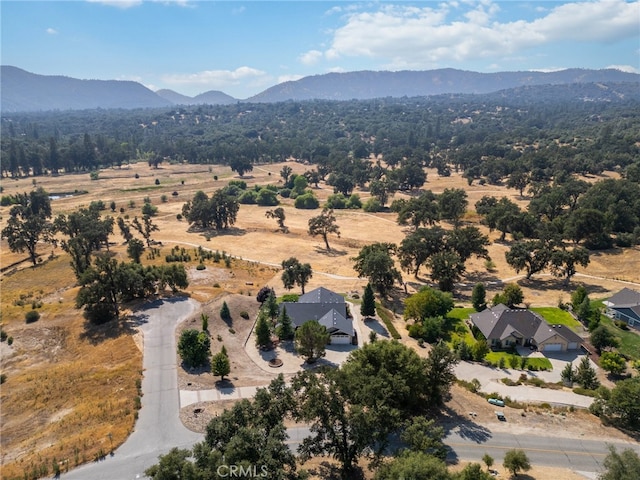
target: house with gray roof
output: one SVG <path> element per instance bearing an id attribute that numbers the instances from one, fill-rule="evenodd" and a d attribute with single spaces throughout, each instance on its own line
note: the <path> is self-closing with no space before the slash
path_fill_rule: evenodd
<path id="1" fill-rule="evenodd" d="M 633 328 L 640 329 L 640 292 L 630 289 L 626 287 L 602 303 L 606 306 L 605 314 L 611 318 L 624 321 Z"/>
<path id="2" fill-rule="evenodd" d="M 492 349 L 503 349 L 518 346 L 533 346 L 542 351 L 563 351 L 579 349 L 583 339 L 566 326 L 548 324 L 540 315 L 527 309 L 511 309 L 502 304 L 500 304 L 469 316 L 473 325 L 479 329 L 486 339 Z"/>
<path id="3" fill-rule="evenodd" d="M 342 296 L 323 287 L 319 287 L 300 296 L 297 302 L 281 302 L 280 309 L 286 308 L 287 314 L 291 319 L 295 329 L 310 320 L 315 320 L 326 327 L 332 344 L 351 344 L 355 338 L 352 320 L 348 315 L 346 301 Z"/>

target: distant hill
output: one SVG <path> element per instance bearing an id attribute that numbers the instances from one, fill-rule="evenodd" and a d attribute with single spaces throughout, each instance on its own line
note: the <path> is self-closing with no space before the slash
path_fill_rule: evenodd
<path id="1" fill-rule="evenodd" d="M 491 93 L 515 88 L 548 85 L 563 85 L 597 83 L 640 83 L 640 75 L 611 69 L 603 70 L 570 69 L 554 72 L 516 72 L 482 73 L 450 69 L 391 72 L 385 71 L 364 71 L 318 75 L 276 85 L 242 102 L 270 103 L 293 100 L 298 101 L 315 99 L 332 100 L 370 99 L 375 98 L 429 96 L 443 94 L 474 94 Z M 101 108 L 146 108 L 196 104 L 233 104 L 241 101 L 219 91 L 209 91 L 194 97 L 189 97 L 171 90 L 151 91 L 139 83 L 128 81 L 81 80 L 68 77 L 37 75 L 12 66 L 0 66 L 1 110 L 7 112 L 90 109 Z"/>
<path id="2" fill-rule="evenodd" d="M 180 105 L 188 105 L 193 103 L 192 97 L 187 96 L 174 91 L 169 89 L 162 89 L 155 92 L 157 95 L 173 104 Z"/>
<path id="3" fill-rule="evenodd" d="M 211 90 L 213 91 L 208 91 L 193 97 L 194 103 L 199 104 L 219 104 L 224 105 L 237 103 L 239 100 L 220 91 L 215 91 Z"/>
<path id="4" fill-rule="evenodd" d="M 626 82 L 640 82 L 640 75 L 611 69 L 603 70 L 594 70 L 572 69 L 546 73 L 542 72 L 514 72 L 482 73 L 452 69 L 440 69 L 427 71 L 402 71 L 398 72 L 378 71 L 363 71 L 343 73 L 334 73 L 305 77 L 296 81 L 285 82 L 272 87 L 246 100 L 248 102 L 263 102 L 267 103 L 291 100 L 305 100 L 316 99 L 339 100 L 424 96 L 453 93 L 472 94 L 489 93 L 519 87 L 526 86 L 605 82 L 617 83 Z"/>
<path id="5" fill-rule="evenodd" d="M 131 81 L 101 80 L 81 80 L 63 76 L 48 76 L 34 74 L 12 66 L 0 66 L 1 95 L 1 108 L 3 112 L 89 109 L 102 108 L 137 108 L 160 107 L 171 105 L 171 102 L 160 97 L 139 83 Z"/>
<path id="6" fill-rule="evenodd" d="M 212 104 L 213 105 L 219 104 L 223 105 L 237 103 L 239 100 L 220 91 L 208 91 L 193 97 L 186 96 L 169 89 L 164 89 L 154 92 L 159 96 L 169 101 L 173 104 L 178 105 Z"/>

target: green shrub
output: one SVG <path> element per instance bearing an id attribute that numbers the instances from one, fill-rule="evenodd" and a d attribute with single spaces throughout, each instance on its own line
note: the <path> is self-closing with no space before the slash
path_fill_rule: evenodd
<path id="1" fill-rule="evenodd" d="M 142 213 L 143 215 L 154 216 L 156 215 L 158 211 L 157 207 L 156 207 L 149 202 L 144 202 L 142 209 Z"/>
<path id="2" fill-rule="evenodd" d="M 4 341 L 7 340 L 8 335 L 4 330 L 0 330 L 0 341 Z"/>
<path id="3" fill-rule="evenodd" d="M 327 199 L 326 207 L 333 209 L 345 209 L 346 207 L 347 200 L 342 193 L 339 193 L 330 195 Z"/>
<path id="4" fill-rule="evenodd" d="M 379 200 L 376 198 L 370 198 L 364 203 L 363 207 L 362 207 L 365 212 L 373 213 L 381 211 L 383 207 Z"/>
<path id="5" fill-rule="evenodd" d="M 576 387 L 572 389 L 573 392 L 577 394 L 586 396 L 594 398 L 597 397 L 597 390 L 594 390 L 586 389 L 582 387 Z"/>
<path id="6" fill-rule="evenodd" d="M 621 320 L 615 320 L 615 322 L 614 322 L 616 326 L 617 327 L 623 330 L 629 330 L 628 324 L 625 322 Z"/>
<path id="7" fill-rule="evenodd" d="M 244 319 L 249 319 L 249 313 L 246 311 L 241 311 L 240 313 L 240 317 Z"/>
<path id="8" fill-rule="evenodd" d="M 319 207 L 319 203 L 318 199 L 314 196 L 312 192 L 308 192 L 303 194 L 296 197 L 294 205 L 296 209 L 315 209 Z"/>
<path id="9" fill-rule="evenodd" d="M 358 209 L 362 208 L 362 202 L 358 194 L 354 193 L 348 199 L 346 204 L 346 208 L 351 209 Z"/>
<path id="10" fill-rule="evenodd" d="M 196 268 L 198 270 L 202 270 L 206 269 L 206 267 L 203 263 L 199 263 Z"/>
<path id="11" fill-rule="evenodd" d="M 504 384 L 508 386 L 516 386 L 520 385 L 520 382 L 518 380 L 517 382 L 512 380 L 509 378 L 504 378 L 500 381 Z"/>
<path id="12" fill-rule="evenodd" d="M 256 204 L 256 195 L 255 191 L 245 191 L 240 195 L 238 199 L 238 203 L 243 204 Z"/>
<path id="13" fill-rule="evenodd" d="M 379 304 L 376 304 L 376 310 L 378 317 L 382 320 L 386 327 L 389 332 L 394 339 L 400 339 L 401 337 L 397 330 L 392 322 L 392 317 L 390 312 Z"/>
<path id="14" fill-rule="evenodd" d="M 26 323 L 32 323 L 38 321 L 40 318 L 40 313 L 36 310 L 32 310 L 25 313 L 25 317 Z"/>
<path id="15" fill-rule="evenodd" d="M 4 384 L 5 383 L 7 379 L 7 375 L 3 373 L 1 374 L 0 375 L 0 384 Z"/>
<path id="16" fill-rule="evenodd" d="M 287 188 L 284 188 L 279 191 L 280 196 L 284 198 L 289 198 L 291 194 L 291 189 Z"/>
<path id="17" fill-rule="evenodd" d="M 295 294 L 291 293 L 289 294 L 285 294 L 281 297 L 281 301 L 284 302 L 297 302 L 299 298 L 299 294 Z"/>

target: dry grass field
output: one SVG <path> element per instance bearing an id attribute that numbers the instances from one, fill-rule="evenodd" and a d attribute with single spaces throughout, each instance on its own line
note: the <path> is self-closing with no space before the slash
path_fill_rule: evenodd
<path id="1" fill-rule="evenodd" d="M 13 254 L 4 240 L 0 243 L 2 274 L 0 283 L 3 330 L 13 338 L 13 344 L 1 343 L 1 371 L 8 376 L 1 388 L 2 478 L 19 477 L 46 467 L 51 474 L 53 462 L 66 462 L 69 467 L 108 452 L 124 441 L 134 424 L 142 361 L 134 330 L 124 321 L 117 325 L 88 328 L 80 312 L 74 308 L 76 286 L 68 258 L 61 249 L 42 245 L 39 251 L 44 262 L 32 269 L 24 254 Z M 377 241 L 400 243 L 405 234 L 392 213 L 367 214 L 361 211 L 335 211 L 341 235 L 328 238 L 332 251 L 326 251 L 322 239 L 307 235 L 307 220 L 320 212 L 294 209 L 292 200 L 283 201 L 289 233 L 278 232 L 275 220 L 264 217 L 265 207 L 242 205 L 234 228 L 206 239 L 203 234 L 188 232 L 188 224 L 175 217 L 198 189 L 210 193 L 237 178 L 227 167 L 195 165 L 162 165 L 157 170 L 142 163 L 100 171 L 99 180 L 91 181 L 88 173 L 35 179 L 35 184 L 54 194 L 88 191 L 52 201 L 54 215 L 70 212 L 97 199 L 104 201 L 109 215 L 140 216 L 144 197 L 149 197 L 159 211 L 154 221 L 160 228 L 152 237 L 162 242 L 161 255 L 153 261 L 162 263 L 173 245 L 223 251 L 235 257 L 231 267 L 208 264 L 206 270 L 196 271 L 194 261 L 189 265 L 190 285 L 186 292 L 201 303 L 213 320 L 218 313 L 223 296 L 234 302 L 234 311 L 246 310 L 253 319 L 256 292 L 265 284 L 275 287 L 278 294 L 285 293 L 276 267 L 291 255 L 311 264 L 314 273 L 308 289 L 322 285 L 340 292 L 361 291 L 366 282 L 357 278 L 350 260 L 362 246 Z M 584 284 L 595 299 L 605 297 L 625 286 L 621 281 L 640 283 L 640 251 L 636 248 L 593 254 L 590 266 L 573 279 L 569 289 L 564 289 L 559 281 L 548 275 L 537 275 L 531 280 L 516 279 L 525 292 L 525 301 L 535 306 L 556 305 L 560 299 L 566 301 L 577 284 Z M 473 283 L 479 280 L 503 280 L 518 277 L 503 259 L 509 243 L 494 243 L 489 250 L 497 268 L 488 273 L 482 261 L 470 260 L 465 285 L 457 293 L 457 303 L 467 303 Z M 507 196 L 524 205 L 527 201 L 504 187 L 468 185 L 459 175 L 441 178 L 429 169 L 426 187 L 437 193 L 456 186 L 467 190 L 470 209 L 484 195 Z M 281 164 L 258 166 L 243 179 L 250 185 L 280 182 Z M 225 346 L 247 334 L 250 322 L 234 316 L 233 323 L 220 330 Z M 3 195 L 26 192 L 34 188 L 33 179 L 3 179 Z M 252 383 L 251 371 L 242 369 L 249 360 L 232 354 L 234 381 Z M 122 261 L 127 257 L 116 226 L 113 249 Z M 24 314 L 39 304 L 40 320 L 26 325 Z M 426 280 L 426 271 L 419 280 L 405 274 L 411 292 Z M 315 192 L 322 201 L 332 193 L 332 188 L 322 184 Z M 0 229 L 6 225 L 9 207 L 0 207 Z M 301 173 L 311 167 L 290 161 L 294 173 Z M 206 389 L 212 379 L 203 379 L 189 378 L 189 382 L 201 382 Z M 396 325 L 402 334 L 406 333 L 399 318 Z M 112 200 L 117 204 L 114 214 L 108 208 Z M 465 220 L 477 222 L 472 211 Z M 539 474 L 530 473 L 531 478 L 549 478 Z M 356 192 L 366 201 L 368 192 Z M 214 337 L 212 350 L 217 351 L 218 343 Z M 488 298 L 498 291 L 489 290 Z M 199 322 L 199 315 L 189 321 Z"/>

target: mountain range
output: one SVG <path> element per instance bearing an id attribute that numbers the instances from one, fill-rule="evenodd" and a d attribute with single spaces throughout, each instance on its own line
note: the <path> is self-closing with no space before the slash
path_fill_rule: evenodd
<path id="1" fill-rule="evenodd" d="M 551 85 L 565 85 L 579 83 L 640 83 L 640 74 L 628 73 L 613 69 L 598 70 L 570 69 L 552 72 L 510 72 L 482 73 L 452 69 L 443 69 L 424 71 L 362 71 L 316 75 L 275 85 L 252 97 L 243 100 L 234 98 L 220 91 L 209 91 L 194 97 L 189 97 L 168 89 L 155 92 L 136 82 L 113 80 L 84 80 L 61 76 L 53 76 L 34 74 L 13 66 L 0 66 L 0 109 L 3 113 L 34 111 L 124 108 L 150 108 L 194 104 L 230 104 L 240 102 L 268 103 L 317 99 L 328 100 L 340 100 L 424 96 L 443 94 L 482 94 L 526 86 Z"/>

